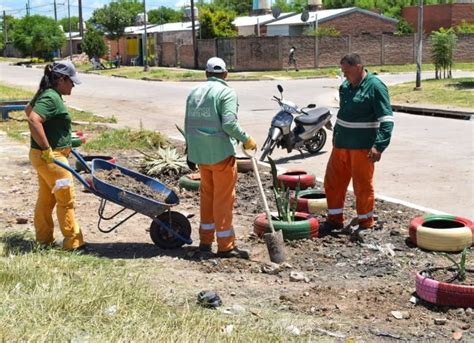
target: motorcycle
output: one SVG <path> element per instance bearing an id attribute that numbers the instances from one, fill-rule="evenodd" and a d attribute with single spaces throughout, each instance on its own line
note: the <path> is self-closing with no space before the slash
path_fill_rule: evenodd
<path id="1" fill-rule="evenodd" d="M 275 147 L 286 148 L 289 154 L 294 148 L 304 156 L 302 150 L 305 150 L 312 154 L 319 152 L 324 146 L 326 142 L 327 136 L 325 129 L 332 130 L 332 125 L 330 121 L 331 115 L 329 109 L 323 107 L 317 108 L 314 103 L 300 109 L 294 102 L 283 99 L 283 86 L 277 85 L 281 97 L 273 96 L 272 100 L 277 102 L 280 107 L 280 111 L 273 117 L 267 138 L 261 149 L 263 152 L 259 161 L 264 161 L 267 156 L 272 154 Z M 293 118 L 293 114 L 300 114 L 294 118 Z M 294 120 L 295 126 L 291 129 Z"/>

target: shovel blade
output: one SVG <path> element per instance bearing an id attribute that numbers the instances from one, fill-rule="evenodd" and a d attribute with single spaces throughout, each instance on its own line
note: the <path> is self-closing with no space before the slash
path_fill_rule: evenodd
<path id="1" fill-rule="evenodd" d="M 282 230 L 271 233 L 264 233 L 264 239 L 267 246 L 268 251 L 271 262 L 277 263 L 281 263 L 285 261 L 287 257 L 286 256 Z"/>

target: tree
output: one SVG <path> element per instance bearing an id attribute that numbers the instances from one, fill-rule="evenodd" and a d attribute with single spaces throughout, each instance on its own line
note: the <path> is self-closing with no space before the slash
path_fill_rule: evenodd
<path id="1" fill-rule="evenodd" d="M 249 15 L 249 14 L 252 9 L 252 0 L 213 0 L 213 4 L 216 8 L 225 9 L 225 10 L 234 12 L 238 15 Z"/>
<path id="2" fill-rule="evenodd" d="M 21 51 L 24 55 L 34 57 L 39 57 L 47 60 L 51 60 L 53 56 L 53 52 L 61 48 L 66 41 L 65 36 L 54 19 L 39 15 L 34 15 L 30 16 L 26 16 L 19 20 L 15 27 L 13 34 L 13 43 L 16 48 Z"/>
<path id="3" fill-rule="evenodd" d="M 409 23 L 404 19 L 400 18 L 397 25 L 397 29 L 395 33 L 397 35 L 401 35 L 414 33 L 415 31 L 412 25 Z"/>
<path id="4" fill-rule="evenodd" d="M 1 16 L 0 19 L 0 50 L 3 50 L 7 42 L 11 42 L 12 40 L 13 33 L 16 23 L 18 23 L 18 19 L 17 19 L 10 15 L 6 15 L 5 17 Z M 7 33 L 5 36 L 4 31 L 5 27 L 7 31 Z M 6 43 L 5 39 L 6 37 L 7 41 Z"/>
<path id="5" fill-rule="evenodd" d="M 79 18 L 74 16 L 70 17 L 71 21 L 71 32 L 75 32 L 79 31 Z M 64 32 L 69 32 L 69 18 L 66 17 L 61 19 L 58 22 L 58 24 L 62 26 Z"/>
<path id="6" fill-rule="evenodd" d="M 176 11 L 171 8 L 162 6 L 157 9 L 155 9 L 148 11 L 148 22 L 154 24 L 162 24 L 176 22 L 180 22 L 184 15 L 183 11 Z"/>
<path id="7" fill-rule="evenodd" d="M 231 11 L 226 11 L 222 9 L 217 8 L 213 6 L 202 6 L 200 10 L 199 17 L 200 26 L 201 34 L 201 38 L 206 39 L 221 37 L 234 37 L 237 35 L 237 31 L 235 27 L 232 23 L 236 16 L 236 13 Z"/>
<path id="8" fill-rule="evenodd" d="M 82 47 L 86 54 L 91 58 L 94 56 L 98 56 L 98 57 L 102 56 L 107 52 L 107 48 L 105 43 L 103 39 L 103 35 L 92 27 L 85 32 L 82 43 Z"/>
<path id="9" fill-rule="evenodd" d="M 433 31 L 431 35 L 431 43 L 432 51 L 431 55 L 433 63 L 435 66 L 435 75 L 436 79 L 445 78 L 451 78 L 452 76 L 451 70 L 453 62 L 453 52 L 456 46 L 457 37 L 453 29 L 446 29 L 442 28 L 438 31 Z"/>
<path id="10" fill-rule="evenodd" d="M 461 25 L 459 25 L 455 27 L 455 31 L 458 33 L 474 33 L 474 23 L 471 23 L 465 20 L 462 20 L 460 24 Z"/>
<path id="11" fill-rule="evenodd" d="M 117 46 L 119 46 L 118 41 L 123 35 L 126 27 L 134 24 L 137 14 L 144 10 L 137 1 L 130 1 L 122 0 L 118 2 L 112 2 L 99 9 L 95 9 L 90 20 L 90 26 L 94 26 L 98 31 L 103 33 L 110 39 L 117 40 Z"/>

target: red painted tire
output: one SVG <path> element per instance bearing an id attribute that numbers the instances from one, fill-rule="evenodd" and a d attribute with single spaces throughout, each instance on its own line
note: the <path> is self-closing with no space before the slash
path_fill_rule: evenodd
<path id="1" fill-rule="evenodd" d="M 295 190 L 299 183 L 299 189 L 302 190 L 309 188 L 314 187 L 315 183 L 315 176 L 306 172 L 307 171 L 301 170 L 296 169 L 294 170 L 290 170 L 282 174 L 278 175 L 279 182 L 284 184 L 286 188 L 290 189 Z"/>
<path id="2" fill-rule="evenodd" d="M 420 248 L 432 251 L 440 251 L 455 252 L 460 251 L 467 247 L 474 245 L 474 223 L 470 220 L 465 218 L 448 215 L 426 215 L 417 217 L 410 222 L 409 233 L 411 241 Z"/>
<path id="3" fill-rule="evenodd" d="M 434 304 L 461 307 L 474 307 L 474 286 L 470 286 L 440 282 L 422 275 L 423 271 L 416 274 L 416 292 L 421 299 Z M 470 273 L 474 272 L 473 270 L 469 270 Z"/>
<path id="4" fill-rule="evenodd" d="M 302 212 L 312 214 L 320 214 L 327 209 L 327 202 L 326 195 L 324 191 L 313 189 L 308 189 L 302 191 L 298 193 L 297 205 L 296 209 L 298 212 Z M 291 203 L 294 204 L 296 199 L 294 198 L 295 194 L 293 193 L 291 196 Z"/>
<path id="5" fill-rule="evenodd" d="M 287 240 L 297 240 L 301 239 L 314 238 L 318 237 L 319 221 L 314 217 L 307 213 L 296 212 L 294 216 L 298 219 L 291 223 L 274 220 L 272 222 L 276 231 L 282 230 L 284 239 Z M 254 222 L 254 233 L 261 237 L 269 227 L 268 221 L 265 213 L 261 213 L 256 218 Z"/>

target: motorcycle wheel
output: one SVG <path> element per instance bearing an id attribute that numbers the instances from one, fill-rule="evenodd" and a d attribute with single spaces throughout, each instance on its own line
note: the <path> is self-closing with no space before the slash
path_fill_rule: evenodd
<path id="1" fill-rule="evenodd" d="M 270 140 L 266 146 L 265 145 L 264 150 L 260 158 L 260 161 L 264 161 L 269 154 L 270 156 L 276 144 L 276 141 Z"/>
<path id="2" fill-rule="evenodd" d="M 321 128 L 312 139 L 308 141 L 305 145 L 306 150 L 310 153 L 313 154 L 319 152 L 324 146 L 326 142 L 327 136 L 326 131 L 322 128 Z"/>

